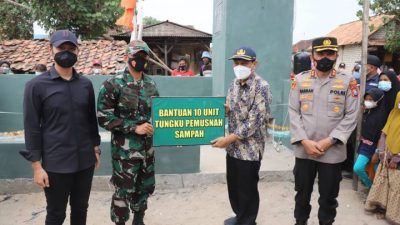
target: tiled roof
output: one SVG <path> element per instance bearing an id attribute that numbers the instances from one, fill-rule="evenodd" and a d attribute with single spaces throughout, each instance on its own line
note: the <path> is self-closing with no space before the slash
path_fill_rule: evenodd
<path id="1" fill-rule="evenodd" d="M 292 46 L 293 48 L 293 53 L 296 53 L 303 50 L 307 51 L 307 50 L 311 48 L 312 42 L 312 40 L 302 40 L 298 42 Z"/>
<path id="2" fill-rule="evenodd" d="M 343 24 L 338 27 L 332 31 L 326 36 L 329 36 L 336 37 L 338 40 L 338 44 L 342 46 L 345 45 L 360 44 L 362 41 L 362 22 L 363 21 L 359 20 L 358 21 L 354 21 L 349 23 Z M 368 25 L 373 27 L 373 30 L 369 30 L 369 36 L 373 34 L 378 31 L 385 22 L 384 18 L 387 17 L 388 19 L 387 23 L 389 21 L 395 17 L 392 16 L 383 15 L 379 16 L 371 17 Z"/>
<path id="3" fill-rule="evenodd" d="M 162 22 L 152 25 L 147 26 L 143 28 L 143 39 L 149 38 L 164 37 L 174 37 L 197 38 L 212 38 L 212 35 L 208 33 L 198 30 L 188 26 L 184 26 L 167 20 L 167 21 Z M 116 36 L 122 37 L 130 36 L 132 32 L 128 32 L 117 35 L 113 35 Z"/>
<path id="4" fill-rule="evenodd" d="M 114 74 L 125 67 L 124 59 L 123 59 L 127 42 L 122 41 L 94 40 L 92 41 L 81 41 L 79 48 L 79 54 L 78 63 L 74 66 L 79 73 L 86 74 L 91 73 L 92 61 L 95 59 L 99 59 L 102 61 L 103 71 L 104 74 Z M 9 40 L 0 44 L 0 60 L 7 60 L 11 62 L 11 68 L 14 70 L 26 72 L 34 72 L 35 65 L 41 63 L 47 65 L 48 68 L 53 65 L 53 59 L 52 59 L 48 40 Z"/>

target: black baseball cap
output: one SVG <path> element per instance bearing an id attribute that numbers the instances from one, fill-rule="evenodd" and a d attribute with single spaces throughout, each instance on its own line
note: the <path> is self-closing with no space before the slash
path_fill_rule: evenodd
<path id="1" fill-rule="evenodd" d="M 76 36 L 75 35 L 75 34 L 68 30 L 56 30 L 51 36 L 50 41 L 51 45 L 57 48 L 58 47 L 64 43 L 69 42 L 78 47 L 78 41 Z"/>
<path id="2" fill-rule="evenodd" d="M 379 68 L 381 66 L 381 62 L 379 58 L 380 57 L 378 57 L 374 55 L 368 55 L 367 58 L 367 64 L 369 64 Z"/>

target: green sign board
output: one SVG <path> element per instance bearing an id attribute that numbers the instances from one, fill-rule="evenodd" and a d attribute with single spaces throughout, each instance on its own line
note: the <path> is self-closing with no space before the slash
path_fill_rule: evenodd
<path id="1" fill-rule="evenodd" d="M 224 136 L 225 126 L 225 110 L 224 106 L 225 102 L 225 97 L 157 97 L 152 99 L 152 123 L 154 131 L 153 142 L 153 146 L 199 145 L 210 144 L 210 141 L 222 136 Z"/>

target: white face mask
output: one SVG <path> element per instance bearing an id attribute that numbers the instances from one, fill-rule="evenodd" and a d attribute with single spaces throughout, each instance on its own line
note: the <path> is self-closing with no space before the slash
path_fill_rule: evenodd
<path id="1" fill-rule="evenodd" d="M 101 70 L 99 69 L 95 69 L 93 70 L 94 74 L 100 74 L 101 72 Z"/>
<path id="2" fill-rule="evenodd" d="M 365 100 L 364 103 L 366 109 L 371 109 L 377 107 L 377 102 L 373 101 Z"/>
<path id="3" fill-rule="evenodd" d="M 246 79 L 250 76 L 252 71 L 251 72 L 251 68 L 245 66 L 239 65 L 238 65 L 233 68 L 234 70 L 235 75 L 237 79 L 241 80 L 245 80 Z"/>
<path id="4" fill-rule="evenodd" d="M 10 72 L 10 68 L 8 67 L 1 67 L 2 70 L 4 74 L 8 74 Z"/>
<path id="5" fill-rule="evenodd" d="M 44 72 L 40 72 L 36 71 L 35 74 L 35 75 L 39 75 L 43 73 Z"/>

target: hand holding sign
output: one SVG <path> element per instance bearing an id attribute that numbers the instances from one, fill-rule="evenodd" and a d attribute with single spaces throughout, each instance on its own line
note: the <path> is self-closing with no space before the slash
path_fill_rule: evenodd
<path id="1" fill-rule="evenodd" d="M 153 126 L 149 123 L 144 123 L 142 124 L 137 126 L 135 130 L 135 133 L 141 135 L 145 135 L 152 136 L 153 134 Z"/>
<path id="2" fill-rule="evenodd" d="M 225 148 L 230 144 L 226 141 L 225 137 L 220 137 L 211 141 L 212 147 L 219 148 Z"/>
<path id="3" fill-rule="evenodd" d="M 212 145 L 212 147 L 221 148 L 225 148 L 230 144 L 240 139 L 239 138 L 239 137 L 234 134 L 231 134 L 225 137 L 220 137 L 211 141 Z"/>

